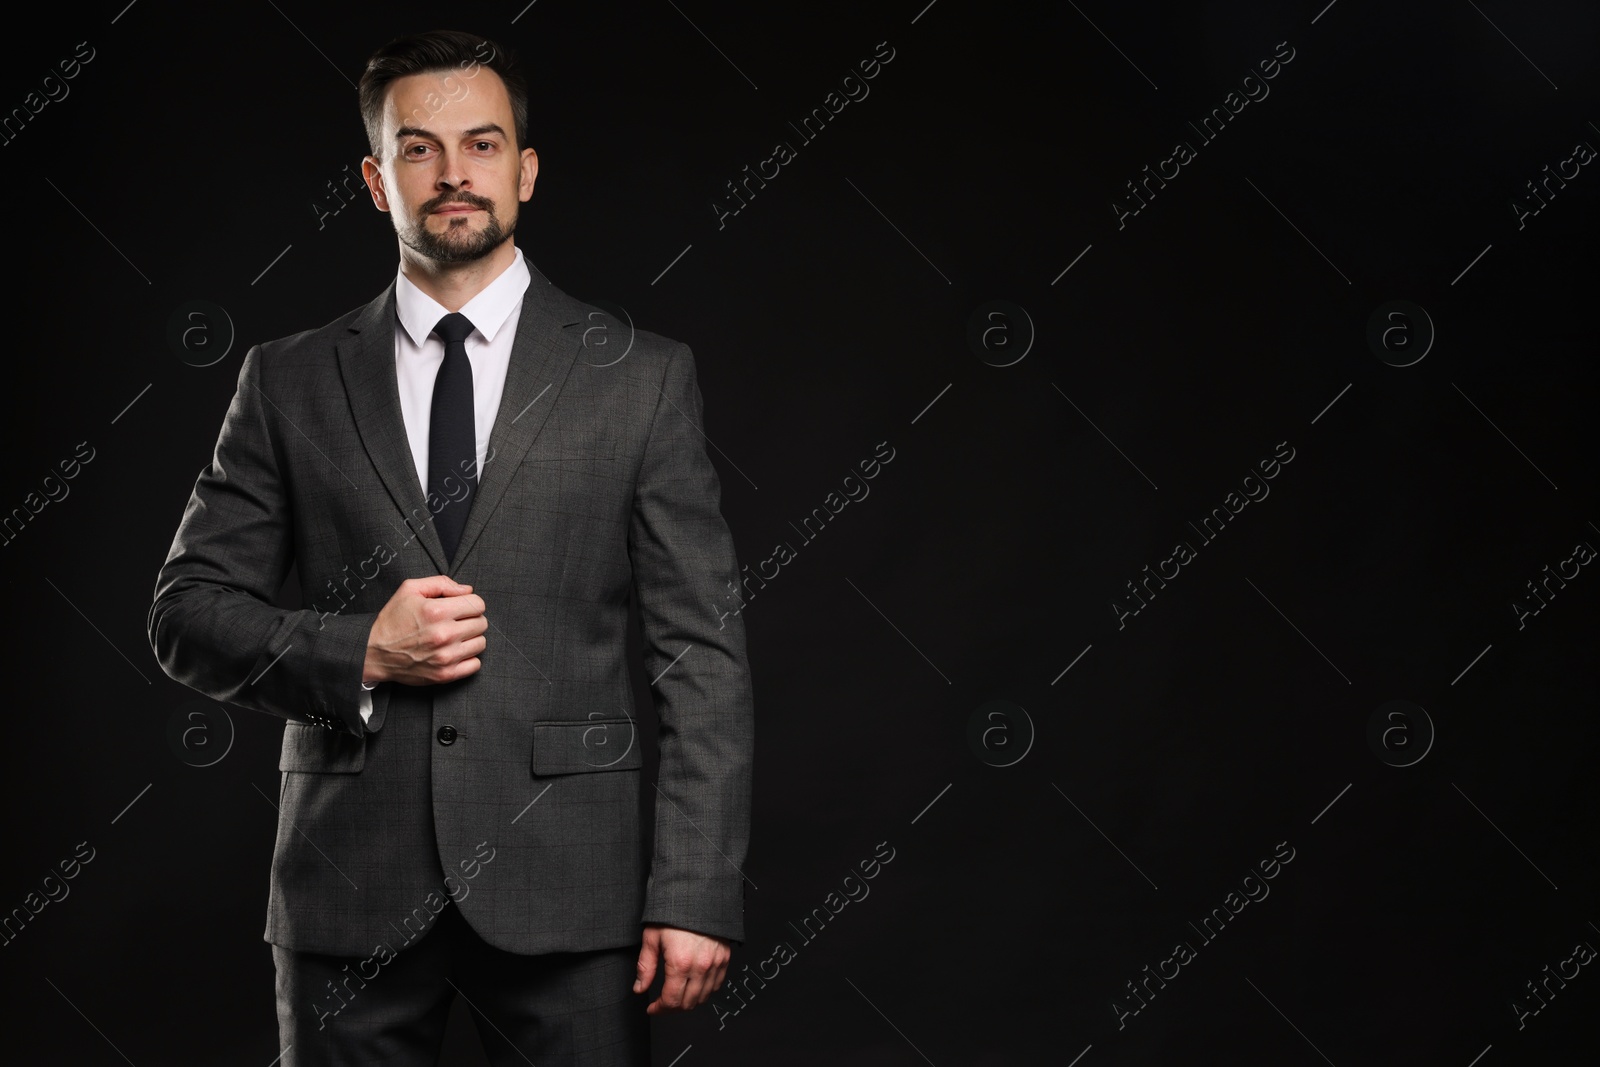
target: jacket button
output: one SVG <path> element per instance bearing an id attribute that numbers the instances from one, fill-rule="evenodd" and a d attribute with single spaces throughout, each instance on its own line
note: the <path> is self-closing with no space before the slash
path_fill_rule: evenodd
<path id="1" fill-rule="evenodd" d="M 456 728 L 450 725 L 444 725 L 439 728 L 436 735 L 439 744 L 447 746 L 452 744 L 456 740 L 457 734 Z"/>

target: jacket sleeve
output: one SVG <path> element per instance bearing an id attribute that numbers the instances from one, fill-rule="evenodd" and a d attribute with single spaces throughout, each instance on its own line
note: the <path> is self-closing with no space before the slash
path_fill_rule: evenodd
<path id="1" fill-rule="evenodd" d="M 255 345 L 246 356 L 208 468 L 200 473 L 157 581 L 147 624 L 150 643 L 164 671 L 173 679 L 213 699 L 297 721 L 360 735 L 379 729 L 387 702 L 387 684 L 376 687 L 372 720 L 364 724 L 359 709 L 366 643 L 376 613 L 338 614 L 280 608 L 272 604 L 293 560 L 293 516 L 278 434 L 296 432 L 262 388 L 262 348 Z"/>
<path id="2" fill-rule="evenodd" d="M 677 342 L 665 368 L 664 380 L 636 485 L 628 545 L 644 641 L 644 662 L 658 714 L 659 777 L 656 784 L 654 848 L 642 920 L 743 942 L 744 866 L 749 835 L 754 737 L 752 692 L 742 618 L 716 610 L 739 577 L 733 539 L 720 511 L 720 483 L 705 447 L 701 398 L 691 349 Z"/>

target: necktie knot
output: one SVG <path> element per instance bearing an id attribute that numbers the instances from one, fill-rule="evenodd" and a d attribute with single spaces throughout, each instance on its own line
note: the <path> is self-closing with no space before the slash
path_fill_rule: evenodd
<path id="1" fill-rule="evenodd" d="M 462 314 L 458 312 L 453 312 L 442 317 L 431 332 L 440 337 L 447 345 L 464 342 L 474 329 L 473 324 Z"/>

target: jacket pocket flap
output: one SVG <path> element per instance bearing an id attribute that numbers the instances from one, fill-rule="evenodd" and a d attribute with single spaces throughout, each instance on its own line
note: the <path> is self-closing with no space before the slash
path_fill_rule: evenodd
<path id="1" fill-rule="evenodd" d="M 533 774 L 544 775 L 641 768 L 643 762 L 641 743 L 632 719 L 618 718 L 535 723 L 531 767 Z"/>
<path id="2" fill-rule="evenodd" d="M 358 737 L 347 733 L 290 721 L 286 723 L 279 764 L 280 771 L 305 771 L 335 773 L 355 773 L 363 770 L 366 744 L 365 736 Z"/>

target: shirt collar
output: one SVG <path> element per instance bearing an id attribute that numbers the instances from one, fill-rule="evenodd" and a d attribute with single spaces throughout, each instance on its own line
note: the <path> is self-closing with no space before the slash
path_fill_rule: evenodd
<path id="1" fill-rule="evenodd" d="M 472 323 L 476 331 L 491 342 L 514 308 L 519 306 L 532 277 L 520 249 L 514 245 L 515 255 L 513 263 L 463 306 L 460 310 Z M 441 318 L 450 312 L 413 284 L 401 270 L 397 273 L 396 294 L 396 313 L 401 326 L 419 349 L 426 341 Z"/>

